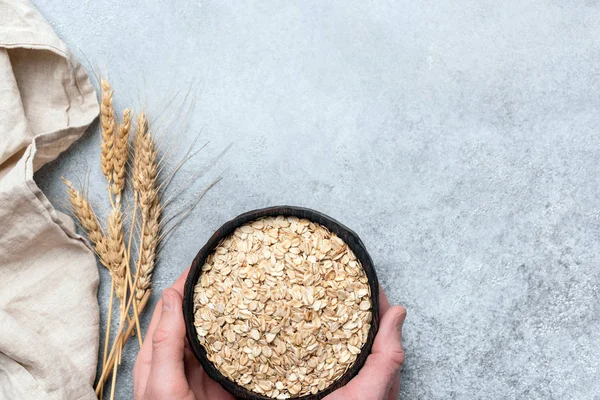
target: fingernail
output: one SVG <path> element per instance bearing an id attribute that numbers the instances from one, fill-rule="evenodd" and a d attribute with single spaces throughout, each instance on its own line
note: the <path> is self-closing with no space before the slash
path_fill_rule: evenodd
<path id="1" fill-rule="evenodd" d="M 170 311 L 173 309 L 173 305 L 174 301 L 172 296 L 167 292 L 164 292 L 162 298 L 163 304 L 162 302 L 162 307 L 163 311 Z"/>
<path id="2" fill-rule="evenodd" d="M 405 317 L 403 314 L 400 313 L 395 316 L 395 321 L 394 321 L 396 329 L 400 334 L 402 331 L 403 324 Z"/>

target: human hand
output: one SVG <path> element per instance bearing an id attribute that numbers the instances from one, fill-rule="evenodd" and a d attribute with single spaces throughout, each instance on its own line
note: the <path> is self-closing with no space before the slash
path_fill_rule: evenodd
<path id="1" fill-rule="evenodd" d="M 359 373 L 345 386 L 326 396 L 324 400 L 397 400 L 400 389 L 400 383 L 399 370 L 404 361 L 404 353 L 402 345 L 402 327 L 407 314 L 403 306 L 391 306 L 382 288 L 380 286 L 380 326 L 374 341 L 371 353 Z"/>
<path id="2" fill-rule="evenodd" d="M 187 343 L 185 325 L 182 310 L 182 297 L 183 289 L 189 270 L 188 268 L 177 280 L 172 287 L 163 292 L 162 300 L 157 304 L 142 347 L 138 355 L 133 372 L 134 388 L 134 399 L 139 400 L 234 400 L 233 396 L 227 392 L 217 383 L 208 377 L 193 354 Z"/>
<path id="3" fill-rule="evenodd" d="M 134 387 L 134 399 L 139 400 L 234 400 L 233 396 L 227 392 L 217 383 L 208 377 L 191 351 L 185 336 L 185 326 L 182 311 L 182 292 L 188 272 L 187 269 L 170 288 L 165 290 L 161 301 L 157 304 L 142 347 L 138 355 L 133 373 Z M 384 292 L 380 289 L 380 308 L 381 324 L 370 354 L 359 374 L 346 385 L 327 396 L 324 400 L 396 400 L 399 392 L 400 386 L 398 371 L 404 360 L 404 354 L 401 342 L 401 330 L 407 311 L 401 306 L 391 307 Z"/>

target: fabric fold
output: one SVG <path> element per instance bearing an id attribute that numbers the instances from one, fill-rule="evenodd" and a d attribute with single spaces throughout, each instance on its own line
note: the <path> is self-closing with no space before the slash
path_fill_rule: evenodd
<path id="1" fill-rule="evenodd" d="M 96 370 L 99 321 L 97 298 L 98 274 L 95 257 L 83 238 L 76 234 L 73 224 L 56 211 L 34 181 L 33 172 L 57 157 L 82 135 L 98 113 L 96 94 L 85 71 L 37 11 L 27 0 L 0 0 L 0 228 L 0 354 L 0 399 L 94 399 L 93 382 Z"/>

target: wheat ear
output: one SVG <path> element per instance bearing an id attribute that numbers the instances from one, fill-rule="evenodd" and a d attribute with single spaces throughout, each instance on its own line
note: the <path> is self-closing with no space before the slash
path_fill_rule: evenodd
<path id="1" fill-rule="evenodd" d="M 120 206 L 120 197 L 125 185 L 127 159 L 129 155 L 129 135 L 132 119 L 131 110 L 128 108 L 123 111 L 123 123 L 118 125 L 114 143 L 113 154 L 113 181 L 112 190 L 116 197 L 117 206 Z"/>
<path id="2" fill-rule="evenodd" d="M 142 298 L 151 285 L 152 275 L 156 259 L 156 253 L 160 237 L 160 222 L 162 211 L 162 207 L 160 203 L 158 184 L 158 159 L 155 141 L 152 134 L 149 130 L 145 114 L 141 113 L 138 119 L 138 131 L 136 135 L 134 147 L 135 150 L 133 176 L 135 192 L 140 206 L 142 224 L 139 256 L 136 266 L 136 279 L 135 295 L 138 302 Z"/>
<path id="3" fill-rule="evenodd" d="M 160 226 L 161 222 L 162 208 L 159 202 L 156 200 L 149 210 L 148 214 L 143 217 L 143 221 L 142 236 L 140 246 L 141 246 L 139 256 L 136 267 L 136 273 L 138 277 L 135 289 L 136 301 L 140 301 L 151 287 L 153 271 L 156 263 L 156 258 L 160 235 Z"/>
<path id="4" fill-rule="evenodd" d="M 156 144 L 154 139 L 148 129 L 148 123 L 145 113 L 141 112 L 138 118 L 136 136 L 134 142 L 134 154 L 132 178 L 135 192 L 142 212 L 142 218 L 146 216 L 150 211 L 150 209 L 158 195 L 158 187 L 157 183 L 158 169 Z"/>
<path id="5" fill-rule="evenodd" d="M 100 114 L 100 122 L 102 134 L 101 147 L 101 165 L 102 171 L 109 183 L 111 182 L 113 169 L 113 152 L 115 121 L 113 103 L 112 101 L 113 95 L 110 85 L 106 80 L 101 80 L 101 89 L 102 93 L 101 97 Z"/>
<path id="6" fill-rule="evenodd" d="M 162 209 L 160 202 L 158 186 L 158 161 L 157 146 L 152 134 L 149 130 L 145 114 L 141 113 L 138 119 L 138 126 L 134 146 L 134 161 L 133 176 L 135 193 L 141 212 L 141 230 L 139 254 L 136 265 L 136 278 L 134 283 L 135 305 L 142 299 L 151 286 L 152 276 L 156 261 L 157 250 L 160 238 L 160 228 Z"/>
<path id="7" fill-rule="evenodd" d="M 116 287 L 118 296 L 122 304 L 127 292 L 127 284 L 131 285 L 131 274 L 129 266 L 130 255 L 129 251 L 125 249 L 125 241 L 120 240 L 123 236 L 121 204 L 121 196 L 125 186 L 127 161 L 129 157 L 129 137 L 132 119 L 132 110 L 128 108 L 123 111 L 123 122 L 118 125 L 116 130 L 113 151 L 113 178 L 112 191 L 115 196 L 115 201 L 112 209 L 116 209 L 115 214 L 115 220 L 120 226 L 117 233 L 119 239 L 118 243 L 123 250 L 124 256 L 124 263 L 118 263 L 118 272 L 116 276 L 119 280 Z M 139 317 L 135 308 L 134 315 L 138 326 Z M 117 218 L 117 214 L 121 214 L 121 218 Z M 141 334 L 141 329 L 138 329 L 138 333 Z"/>
<path id="8" fill-rule="evenodd" d="M 66 186 L 72 211 L 79 222 L 86 232 L 89 240 L 94 244 L 95 251 L 101 263 L 110 270 L 110 263 L 108 253 L 107 240 L 99 224 L 96 216 L 91 205 L 86 197 L 76 190 L 71 182 L 63 177 L 62 180 Z"/>
<path id="9" fill-rule="evenodd" d="M 122 304 L 125 300 L 126 290 L 126 282 L 125 278 L 126 268 L 126 250 L 123 232 L 122 211 L 117 208 L 113 208 L 110 213 L 108 219 L 108 227 L 107 244 L 109 260 L 115 286 L 115 291 L 118 298 Z"/>

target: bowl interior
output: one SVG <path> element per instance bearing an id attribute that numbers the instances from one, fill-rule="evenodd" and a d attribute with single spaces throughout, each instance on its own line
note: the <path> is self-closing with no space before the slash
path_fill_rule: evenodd
<path id="1" fill-rule="evenodd" d="M 371 257 L 357 234 L 335 220 L 319 212 L 304 208 L 289 206 L 276 206 L 252 211 L 242 214 L 225 224 L 215 232 L 198 253 L 193 262 L 185 284 L 183 306 L 187 338 L 193 352 L 209 377 L 221 384 L 224 388 L 239 399 L 256 400 L 270 400 L 270 398 L 248 390 L 232 381 L 219 372 L 208 359 L 206 352 L 197 338 L 197 333 L 194 323 L 194 289 L 199 279 L 204 261 L 222 239 L 230 235 L 238 227 L 262 217 L 293 216 L 306 219 L 321 224 L 340 237 L 352 249 L 366 273 L 371 291 L 372 313 L 371 327 L 365 344 L 353 365 L 336 381 L 326 389 L 314 395 L 307 395 L 293 399 L 307 400 L 320 399 L 333 391 L 349 382 L 358 372 L 363 365 L 370 352 L 379 324 L 379 285 Z"/>

